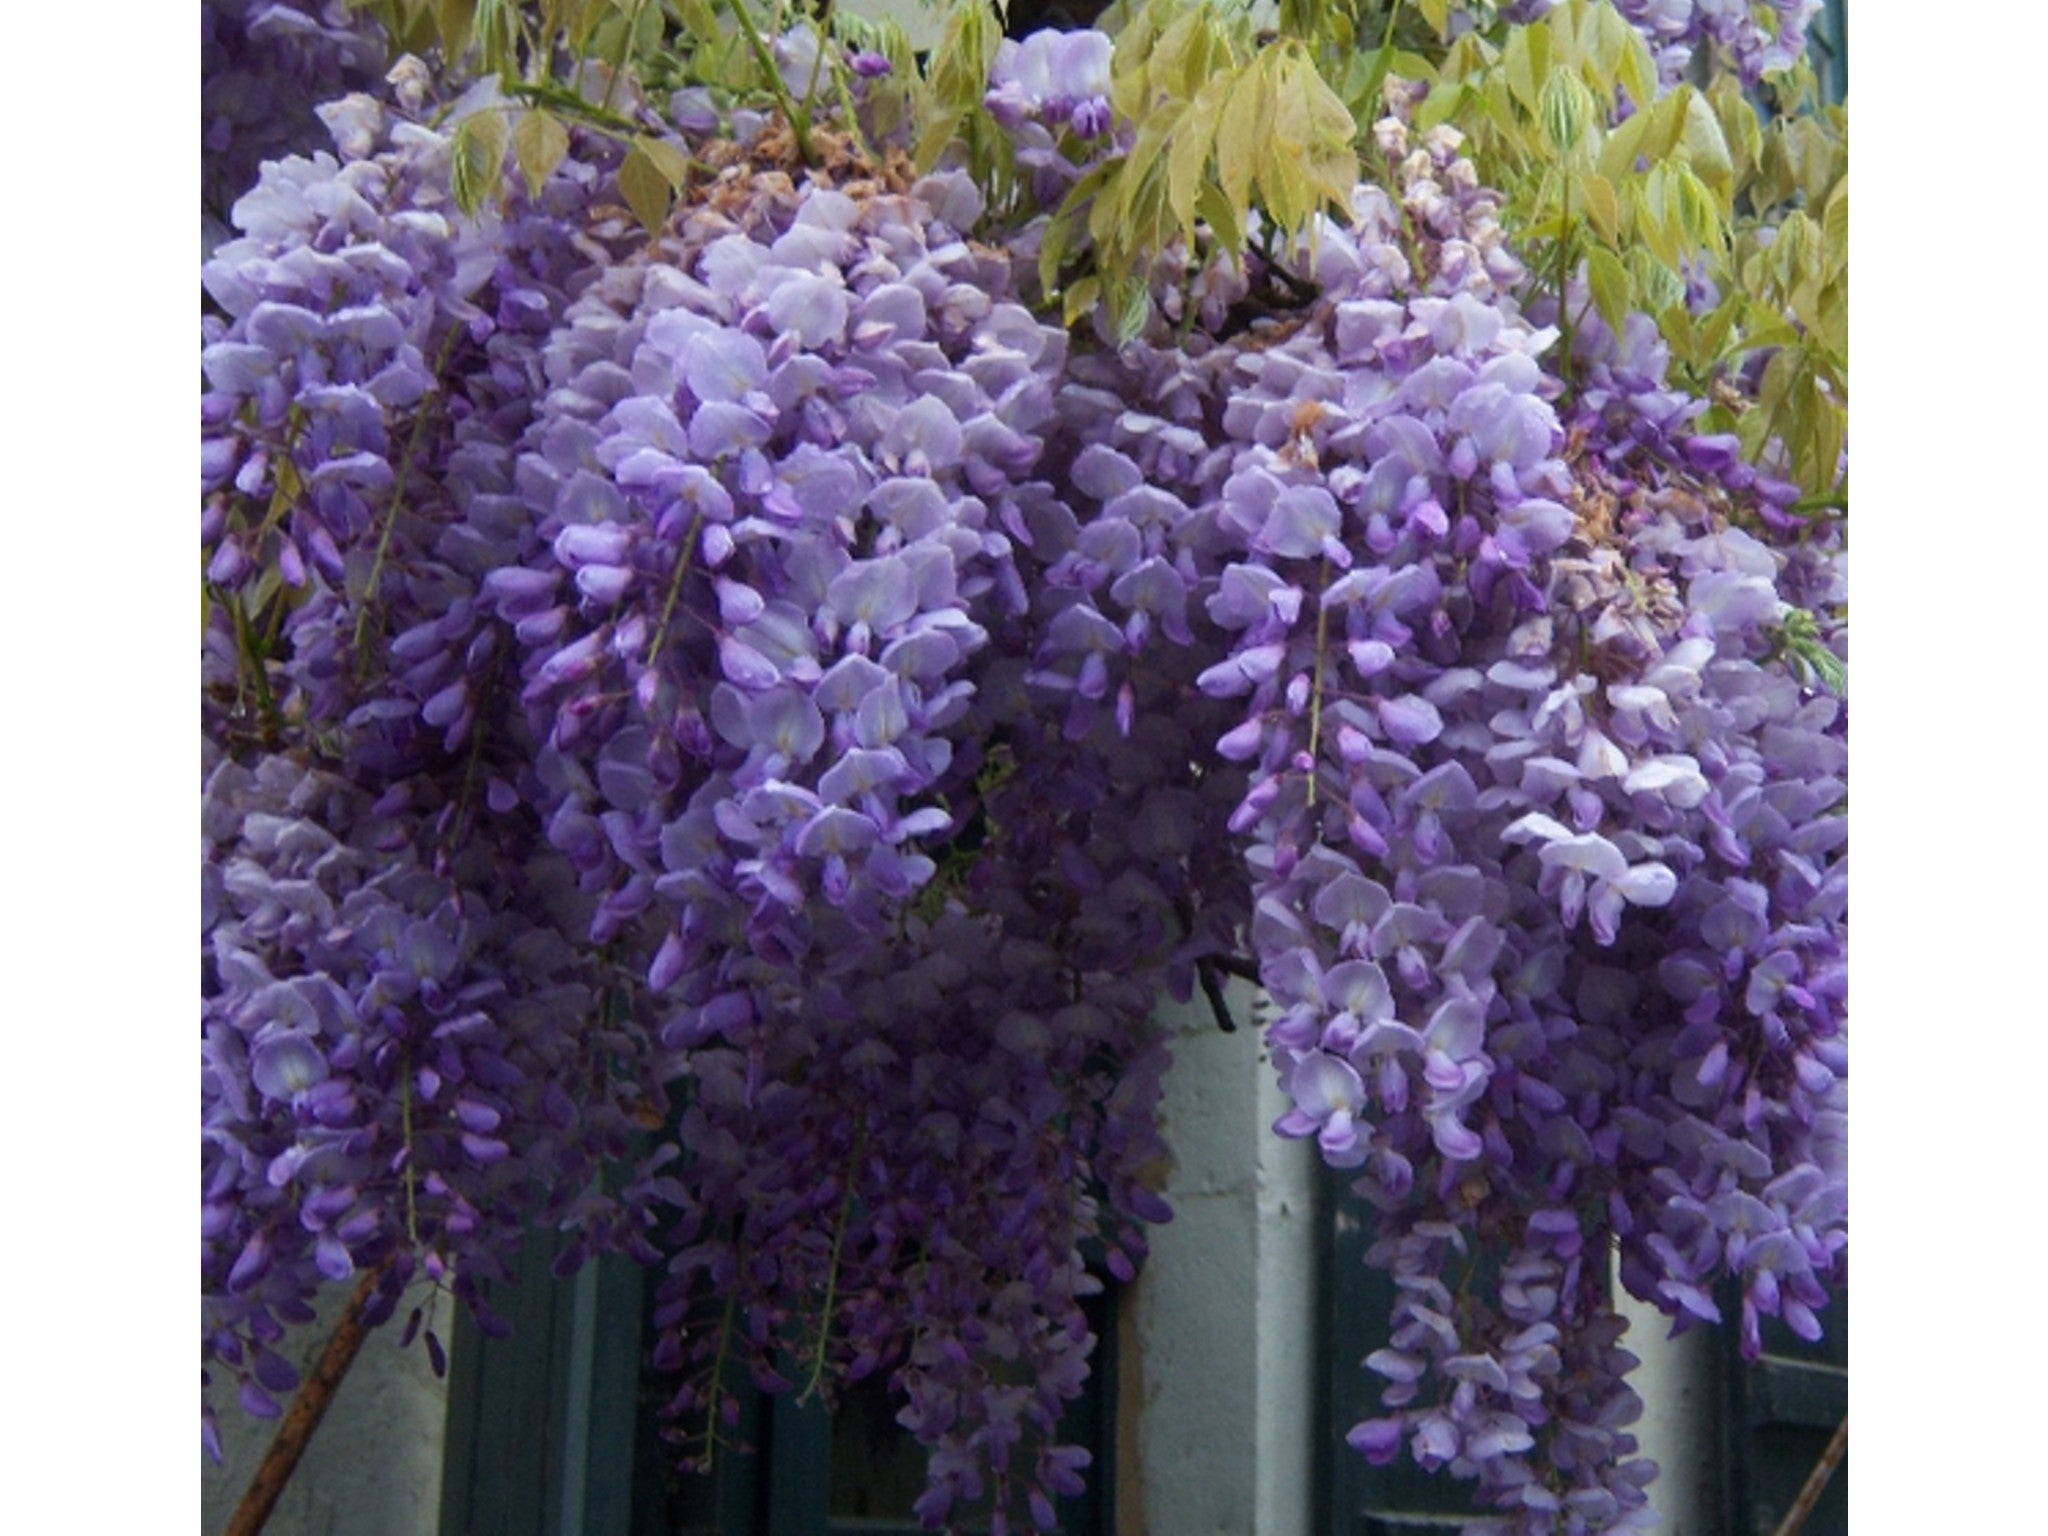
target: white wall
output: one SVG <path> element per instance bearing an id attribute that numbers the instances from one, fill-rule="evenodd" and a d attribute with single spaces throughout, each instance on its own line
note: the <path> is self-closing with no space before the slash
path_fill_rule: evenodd
<path id="1" fill-rule="evenodd" d="M 363 1344 L 266 1527 L 266 1536 L 434 1536 L 438 1528 L 447 1385 L 433 1377 L 421 1344 L 401 1350 L 397 1325 L 424 1294 L 407 1299 L 394 1323 L 373 1331 Z M 250 1420 L 225 1392 L 217 1403 L 226 1458 L 222 1465 L 203 1461 L 202 1536 L 220 1536 L 269 1446 L 277 1423 Z M 318 1322 L 289 1336 L 280 1350 L 306 1374 L 320 1354 L 351 1287 L 333 1287 Z M 453 1330 L 451 1304 L 444 1296 L 439 1309 L 444 1335 Z"/>

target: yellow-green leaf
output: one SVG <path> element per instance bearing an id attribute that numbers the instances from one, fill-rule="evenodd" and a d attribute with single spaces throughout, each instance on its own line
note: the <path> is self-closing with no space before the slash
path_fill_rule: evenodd
<path id="1" fill-rule="evenodd" d="M 1637 306 L 1654 315 L 1684 301 L 1684 283 L 1672 265 L 1659 260 L 1650 250 L 1638 245 L 1628 252 L 1626 262 L 1639 302 Z"/>
<path id="2" fill-rule="evenodd" d="M 1655 99 L 1658 87 L 1656 66 L 1645 37 L 1616 13 L 1610 12 L 1622 25 L 1620 29 L 1620 52 L 1615 74 L 1620 85 L 1627 90 L 1631 100 L 1640 106 Z M 1609 7 L 1601 6 L 1601 11 L 1610 11 Z"/>
<path id="3" fill-rule="evenodd" d="M 1599 173 L 1618 186 L 1635 174 L 1635 161 L 1643 152 L 1643 144 L 1650 122 L 1649 114 L 1639 111 L 1609 132 L 1596 162 Z"/>
<path id="4" fill-rule="evenodd" d="M 1219 244 L 1235 261 L 1239 259 L 1244 245 L 1244 234 L 1237 211 L 1219 187 L 1211 184 L 1202 189 L 1197 198 L 1197 212 L 1215 233 Z"/>
<path id="5" fill-rule="evenodd" d="M 1645 175 L 1632 181 L 1625 189 L 1625 197 L 1633 212 L 1632 226 L 1643 246 L 1663 265 L 1676 267 L 1680 258 L 1678 235 L 1670 191 L 1670 179 L 1667 165 L 1657 164 Z"/>
<path id="6" fill-rule="evenodd" d="M 1619 203 L 1614 186 L 1606 177 L 1594 171 L 1577 184 L 1583 198 L 1586 212 L 1596 231 L 1609 246 L 1619 246 L 1621 235 L 1621 216 Z"/>
<path id="7" fill-rule="evenodd" d="M 1587 277 L 1594 302 L 1602 318 L 1615 334 L 1619 335 L 1630 306 L 1632 287 L 1628 271 L 1620 258 L 1611 250 L 1596 246 L 1587 256 Z"/>
<path id="8" fill-rule="evenodd" d="M 1238 77 L 1235 71 L 1214 76 L 1193 101 L 1178 125 L 1169 154 L 1168 185 L 1170 205 L 1185 234 L 1192 240 L 1197 216 L 1196 207 L 1220 124 L 1222 107 Z"/>
<path id="9" fill-rule="evenodd" d="M 541 188 L 566 157 L 570 146 L 569 131 L 554 115 L 536 106 L 522 114 L 512 131 L 512 147 L 515 159 L 525 180 L 529 196 L 538 198 Z"/>
<path id="10" fill-rule="evenodd" d="M 653 137 L 643 135 L 635 139 L 635 146 L 645 155 L 674 191 L 680 192 L 687 186 L 690 173 L 690 162 L 688 156 L 675 146 Z"/>
<path id="11" fill-rule="evenodd" d="M 1418 0 L 1417 8 L 1425 19 L 1429 22 L 1440 38 L 1448 38 L 1450 26 L 1449 17 L 1451 0 Z"/>
<path id="12" fill-rule="evenodd" d="M 1270 131 L 1272 86 L 1266 66 L 1267 53 L 1241 72 L 1219 119 L 1216 137 L 1218 176 L 1223 192 L 1241 218 L 1247 212 L 1255 164 Z"/>
<path id="13" fill-rule="evenodd" d="M 1507 84 L 1514 97 L 1526 114 L 1535 119 L 1540 113 L 1541 84 L 1548 70 L 1551 33 L 1545 26 L 1528 26 L 1515 29 L 1508 39 L 1502 59 Z"/>
<path id="14" fill-rule="evenodd" d="M 1115 331 L 1119 345 L 1127 344 L 1141 335 L 1150 316 L 1150 299 L 1145 282 L 1131 279 L 1118 299 L 1114 315 Z"/>
<path id="15" fill-rule="evenodd" d="M 1700 352 L 1703 362 L 1719 361 L 1741 304 L 1741 296 L 1735 295 L 1726 300 L 1703 319 L 1699 327 Z"/>
<path id="16" fill-rule="evenodd" d="M 1066 290 L 1063 305 L 1063 322 L 1070 326 L 1093 309 L 1100 297 L 1101 283 L 1098 277 L 1090 275 L 1079 280 Z"/>
<path id="17" fill-rule="evenodd" d="M 673 189 L 667 177 L 648 154 L 643 143 L 636 142 L 623 161 L 618 176 L 620 191 L 637 220 L 652 234 L 660 231 L 666 223 L 673 197 Z"/>
<path id="18" fill-rule="evenodd" d="M 451 61 L 458 59 L 467 49 L 472 38 L 473 25 L 477 8 L 477 0 L 437 0 L 437 18 L 445 57 Z"/>
<path id="19" fill-rule="evenodd" d="M 1479 92 L 1467 81 L 1447 79 L 1438 83 L 1415 111 L 1414 124 L 1416 131 L 1423 132 L 1443 122 L 1465 118 L 1474 111 L 1480 100 Z M 1379 111 L 1379 103 L 1368 104 L 1373 113 Z"/>
<path id="20" fill-rule="evenodd" d="M 501 190 L 503 166 L 510 132 L 502 112 L 487 107 L 463 119 L 456 129 L 451 147 L 451 189 L 459 210 L 472 215 Z"/>
<path id="21" fill-rule="evenodd" d="M 1732 185 L 1735 167 L 1721 125 L 1708 101 L 1693 89 L 1685 90 L 1685 115 L 1681 140 L 1689 164 L 1702 180 L 1726 194 Z"/>
<path id="22" fill-rule="evenodd" d="M 1829 197 L 1823 212 L 1822 223 L 1827 264 L 1831 267 L 1841 267 L 1846 265 L 1849 248 L 1849 209 L 1848 182 L 1846 177 L 1838 183 Z"/>
<path id="23" fill-rule="evenodd" d="M 1186 109 L 1181 103 L 1161 101 L 1139 123 L 1130 148 L 1125 155 L 1123 172 L 1119 179 L 1119 216 L 1128 220 L 1140 190 L 1153 176 L 1157 162 Z"/>
<path id="24" fill-rule="evenodd" d="M 1779 226 L 1770 251 L 1773 272 L 1783 290 L 1788 294 L 1817 272 L 1821 254 L 1822 232 L 1803 211 L 1795 210 L 1787 214 Z"/>
<path id="25" fill-rule="evenodd" d="M 1725 238 L 1725 226 L 1713 195 L 1689 164 L 1679 163 L 1672 167 L 1671 186 L 1671 201 L 1676 211 L 1679 231 L 1694 248 L 1719 248 Z"/>
<path id="26" fill-rule="evenodd" d="M 1846 363 L 1849 344 L 1846 286 L 1835 282 L 1823 289 L 1814 308 L 1814 330 L 1823 345 L 1836 357 Z"/>
<path id="27" fill-rule="evenodd" d="M 1746 180 L 1755 168 L 1762 147 L 1762 129 L 1757 110 L 1732 76 L 1721 75 L 1709 87 L 1708 96 L 1722 131 L 1724 143 L 1737 163 L 1738 180 Z"/>

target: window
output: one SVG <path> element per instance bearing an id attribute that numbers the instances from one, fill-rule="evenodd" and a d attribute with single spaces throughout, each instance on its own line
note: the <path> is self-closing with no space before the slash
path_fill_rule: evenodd
<path id="1" fill-rule="evenodd" d="M 859 1385 L 831 1415 L 817 1401 L 800 1407 L 791 1397 L 749 1393 L 743 1400 L 739 1437 L 752 1452 L 723 1454 L 709 1476 L 684 1475 L 675 1468 L 675 1450 L 661 1439 L 656 1411 L 673 1386 L 646 1367 L 641 1340 L 648 1324 L 644 1270 L 622 1260 L 600 1259 L 565 1285 L 549 1276 L 546 1246 L 535 1242 L 523 1258 L 516 1284 L 494 1291 L 492 1302 L 515 1325 L 512 1338 L 488 1340 L 464 1313 L 457 1323 L 440 1530 L 443 1536 L 911 1536 L 922 1531 L 910 1507 L 924 1489 L 924 1451 L 894 1421 L 896 1406 L 879 1377 Z M 1087 1303 L 1099 1342 L 1087 1392 L 1071 1406 L 1062 1431 L 1096 1455 L 1085 1494 L 1060 1503 L 1063 1536 L 1110 1536 L 1114 1503 L 1109 1435 L 1115 1386 L 1113 1289 Z"/>

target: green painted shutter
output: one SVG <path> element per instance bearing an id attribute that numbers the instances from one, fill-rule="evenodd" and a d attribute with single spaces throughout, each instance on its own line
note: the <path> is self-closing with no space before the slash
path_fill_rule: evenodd
<path id="1" fill-rule="evenodd" d="M 1772 1318 L 1762 1328 L 1763 1353 L 1755 1363 L 1743 1363 L 1736 1352 L 1732 1330 L 1724 1348 L 1724 1422 L 1731 1427 L 1724 1467 L 1725 1506 L 1740 1513 L 1734 1528 L 1739 1535 L 1772 1536 L 1848 1413 L 1847 1296 L 1840 1293 L 1822 1315 L 1824 1338 L 1814 1345 L 1803 1342 Z M 1848 1470 L 1846 1458 L 1837 1467 L 1802 1530 L 1802 1536 L 1848 1536 Z M 1724 1314 L 1733 1317 L 1740 1301 L 1731 1290 L 1722 1297 Z"/>

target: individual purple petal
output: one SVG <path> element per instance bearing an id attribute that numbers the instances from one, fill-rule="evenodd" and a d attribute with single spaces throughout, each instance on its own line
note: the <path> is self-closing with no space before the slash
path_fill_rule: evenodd
<path id="1" fill-rule="evenodd" d="M 737 402 L 760 390 L 768 379 L 767 353 L 753 336 L 727 329 L 715 328 L 696 333 L 686 342 L 678 359 L 684 381 L 700 402 Z"/>
<path id="2" fill-rule="evenodd" d="M 870 847 L 879 837 L 878 827 L 871 818 L 840 806 L 827 806 L 807 823 L 800 834 L 797 846 L 798 852 L 807 857 L 822 857 L 835 854 L 842 855 Z"/>
<path id="3" fill-rule="evenodd" d="M 273 1100 L 286 1101 L 327 1079 L 330 1069 L 326 1056 L 308 1035 L 297 1032 L 280 1032 L 260 1039 L 250 1053 L 251 1079 L 260 1093 Z"/>
<path id="4" fill-rule="evenodd" d="M 1380 723 L 1396 746 L 1405 748 L 1422 745 L 1435 740 L 1443 732 L 1443 720 L 1435 706 L 1421 696 L 1405 695 L 1397 698 L 1375 700 L 1375 707 Z"/>
<path id="5" fill-rule="evenodd" d="M 845 331 L 850 311 L 850 300 L 843 282 L 833 277 L 798 272 L 784 277 L 768 295 L 765 308 L 769 324 L 777 333 L 794 337 L 803 347 L 815 349 L 840 341 Z"/>

